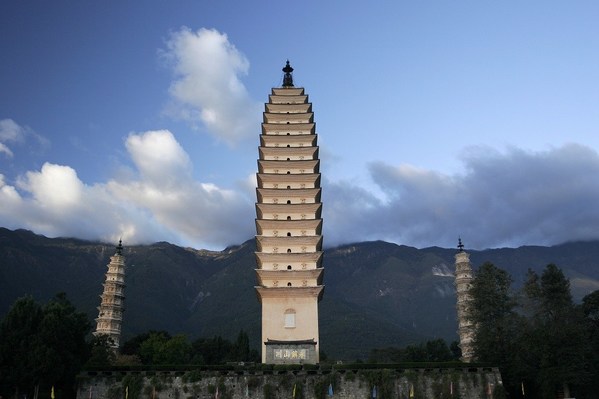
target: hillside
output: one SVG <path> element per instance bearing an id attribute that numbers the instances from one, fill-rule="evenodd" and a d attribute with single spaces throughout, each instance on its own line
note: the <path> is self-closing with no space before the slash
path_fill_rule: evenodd
<path id="1" fill-rule="evenodd" d="M 449 341 L 457 339 L 454 284 L 452 275 L 455 250 L 435 247 L 420 249 L 378 241 L 339 246 L 325 250 L 325 293 L 320 307 L 321 347 L 331 357 L 351 360 L 366 357 L 371 348 L 405 345 L 440 336 Z M 219 335 L 232 340 L 241 328 L 247 331 L 254 346 L 258 348 L 260 337 L 260 306 L 254 290 L 255 276 L 254 241 L 250 240 L 240 245 L 216 252 L 183 248 L 163 242 L 150 245 L 125 247 L 124 253 L 127 264 L 126 310 L 123 328 L 124 338 L 152 329 L 186 334 L 192 338 Z M 93 320 L 96 316 L 106 266 L 115 249 L 113 245 L 61 238 L 51 239 L 23 230 L 11 231 L 0 227 L 0 316 L 4 315 L 17 297 L 31 295 L 41 301 L 46 301 L 58 292 L 65 291 L 73 303 Z M 469 251 L 474 266 L 490 261 L 512 273 L 516 286 L 521 284 L 528 268 L 540 271 L 549 263 L 557 263 L 571 279 L 572 290 L 577 299 L 599 288 L 599 242 L 579 242 L 550 247 L 527 247 Z"/>

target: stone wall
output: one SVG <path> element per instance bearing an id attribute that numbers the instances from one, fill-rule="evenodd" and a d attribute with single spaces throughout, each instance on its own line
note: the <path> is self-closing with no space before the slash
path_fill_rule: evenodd
<path id="1" fill-rule="evenodd" d="M 77 399 L 244 399 L 248 398 L 261 399 L 328 399 L 331 388 L 334 399 L 372 399 L 374 391 L 377 399 L 396 398 L 458 398 L 463 399 L 504 398 L 499 369 L 475 367 L 471 368 L 383 369 L 345 369 L 277 371 L 249 371 L 245 370 L 211 371 L 88 371 L 80 374 Z"/>

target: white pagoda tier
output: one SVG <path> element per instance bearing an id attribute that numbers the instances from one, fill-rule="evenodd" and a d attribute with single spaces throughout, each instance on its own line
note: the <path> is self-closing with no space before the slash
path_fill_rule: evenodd
<path id="1" fill-rule="evenodd" d="M 287 61 L 282 88 L 273 88 L 265 107 L 259 151 L 257 182 L 256 224 L 257 294 L 262 306 L 262 363 L 297 364 L 302 363 L 315 364 L 319 362 L 318 303 L 323 294 L 321 193 L 317 138 L 311 104 L 303 88 L 293 87 L 292 69 Z"/>

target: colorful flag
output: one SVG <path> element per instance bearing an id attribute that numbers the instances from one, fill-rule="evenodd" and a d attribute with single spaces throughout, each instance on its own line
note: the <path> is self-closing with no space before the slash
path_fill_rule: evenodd
<path id="1" fill-rule="evenodd" d="M 51 399 L 55 399 L 54 385 L 53 387 L 52 385 L 51 390 Z"/>
<path id="2" fill-rule="evenodd" d="M 372 399 L 376 399 L 377 397 L 377 387 L 375 386 L 373 386 L 372 393 Z"/>
<path id="3" fill-rule="evenodd" d="M 296 384 L 294 384 L 293 391 L 292 395 L 293 399 L 295 399 L 296 393 Z"/>
<path id="4" fill-rule="evenodd" d="M 125 395 L 125 399 L 128 399 L 128 386 L 126 386 Z"/>
<path id="5" fill-rule="evenodd" d="M 414 387 L 412 383 L 410 386 L 410 388 L 409 397 L 412 398 L 414 398 Z"/>
<path id="6" fill-rule="evenodd" d="M 454 396 L 453 395 L 453 383 L 454 382 L 450 381 L 450 395 Z"/>
<path id="7" fill-rule="evenodd" d="M 330 382 L 328 389 L 328 396 L 331 397 L 333 396 L 333 388 L 331 383 Z"/>
<path id="8" fill-rule="evenodd" d="M 525 390 L 523 382 L 521 382 L 521 387 L 522 395 L 525 396 Z"/>
<path id="9" fill-rule="evenodd" d="M 215 395 L 215 399 L 219 399 L 219 388 L 217 384 Z"/>

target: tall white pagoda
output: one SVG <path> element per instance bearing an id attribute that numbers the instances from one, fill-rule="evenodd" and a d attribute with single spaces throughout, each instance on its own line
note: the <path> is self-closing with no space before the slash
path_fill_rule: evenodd
<path id="1" fill-rule="evenodd" d="M 121 239 L 116 249 L 116 253 L 110 258 L 102 295 L 101 296 L 101 303 L 98 308 L 99 314 L 96 319 L 97 325 L 94 336 L 105 335 L 111 340 L 111 345 L 113 349 L 118 350 L 120 344 L 121 328 L 123 317 L 124 306 L 125 272 L 125 258 L 122 254 L 123 248 Z"/>
<path id="2" fill-rule="evenodd" d="M 317 138 L 311 105 L 303 88 L 294 87 L 292 74 L 293 69 L 287 60 L 282 87 L 273 89 L 265 108 L 260 139 L 257 181 L 256 226 L 257 294 L 262 306 L 262 363 L 297 364 L 303 363 L 314 364 L 319 363 L 319 340 L 318 305 L 323 293 L 321 193 Z"/>
<path id="3" fill-rule="evenodd" d="M 457 302 L 458 331 L 462 355 L 461 360 L 465 362 L 471 362 L 475 360 L 474 345 L 475 326 L 470 317 L 472 299 L 470 293 L 470 289 L 473 278 L 473 272 L 468 253 L 464 251 L 461 239 L 459 239 L 458 247 L 459 251 L 455 256 L 455 278 Z"/>

